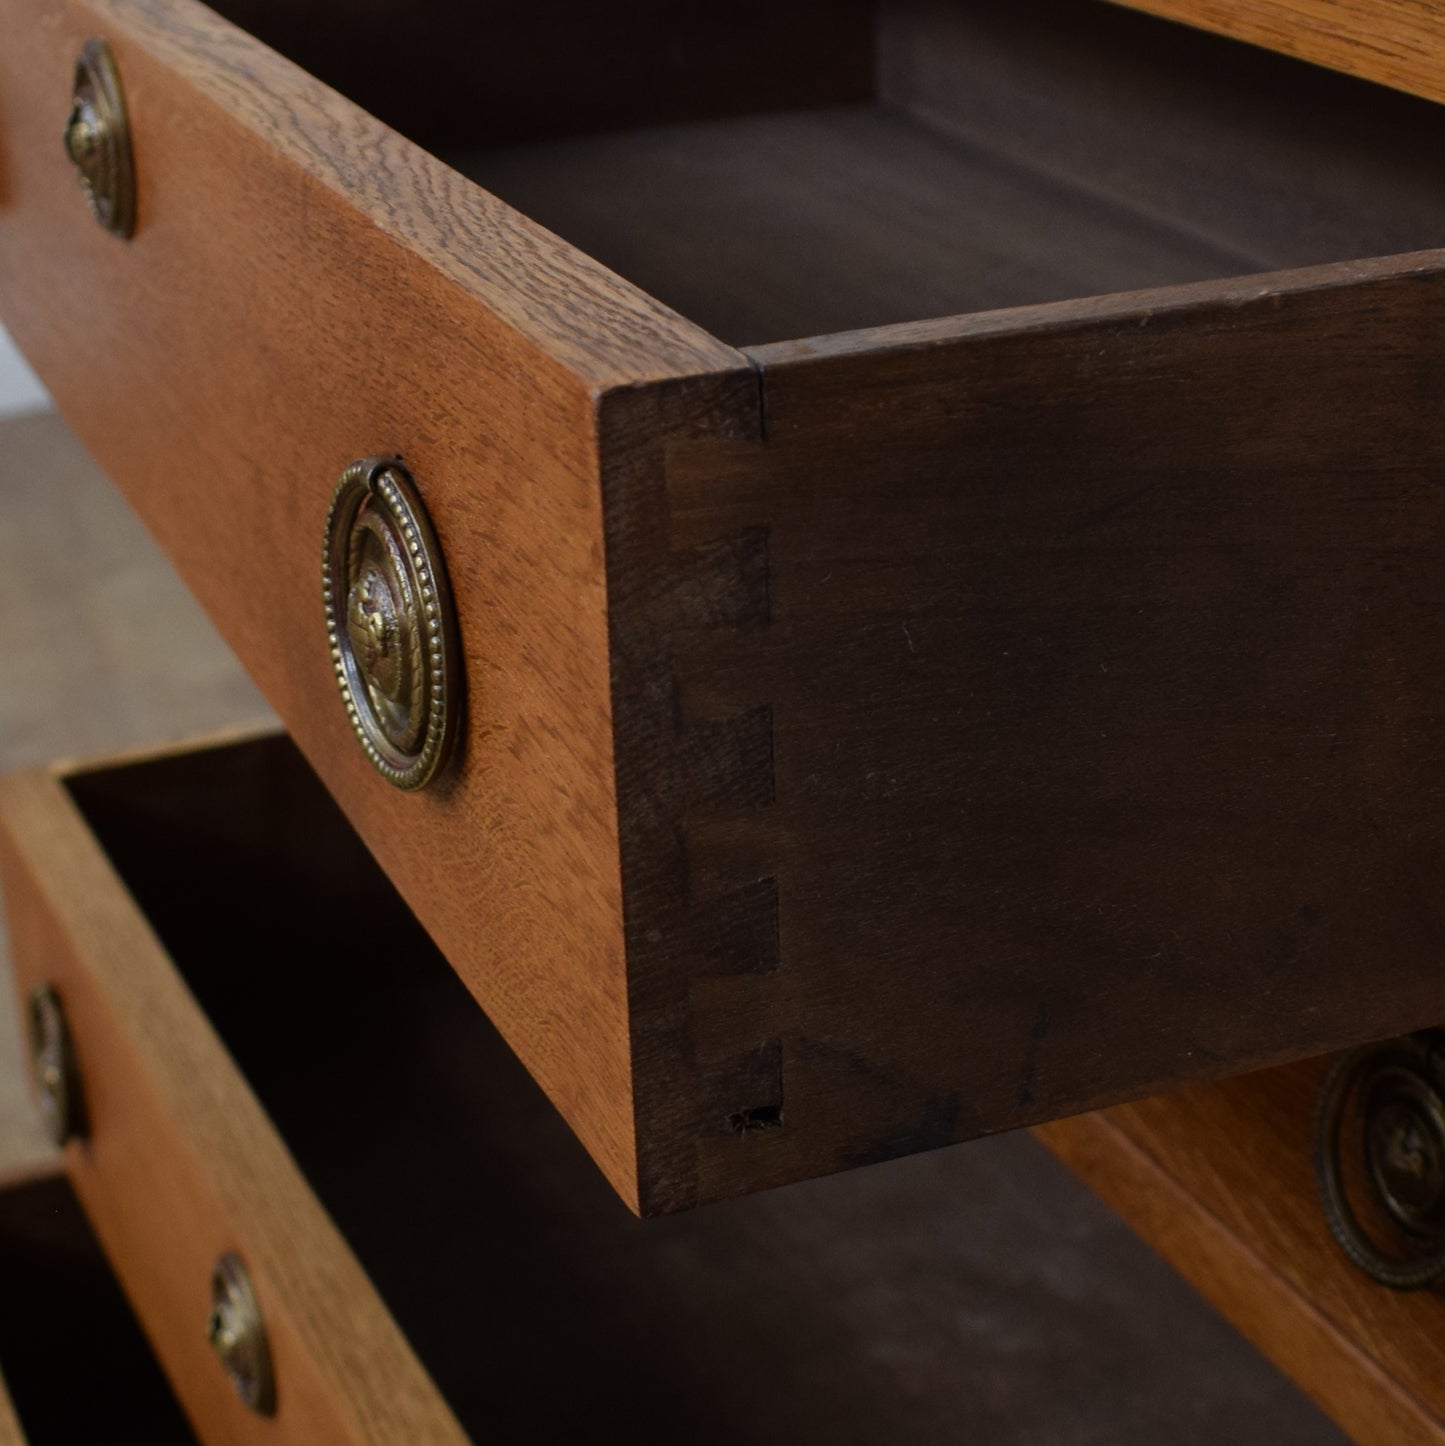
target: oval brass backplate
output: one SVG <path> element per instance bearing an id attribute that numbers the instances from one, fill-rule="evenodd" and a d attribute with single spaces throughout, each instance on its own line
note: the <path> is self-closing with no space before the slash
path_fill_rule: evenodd
<path id="1" fill-rule="evenodd" d="M 79 1090 L 68 1028 L 58 995 L 51 985 L 39 984 L 30 991 L 27 1002 L 29 1043 L 35 1091 L 47 1132 L 54 1145 L 62 1145 L 79 1133 Z"/>
<path id="2" fill-rule="evenodd" d="M 135 230 L 135 181 L 129 125 L 118 73 L 109 47 L 103 39 L 87 40 L 75 63 L 72 105 L 64 136 L 65 149 L 76 170 L 93 215 L 105 229 L 127 240 Z"/>
<path id="3" fill-rule="evenodd" d="M 207 1327 L 208 1337 L 244 1405 L 260 1415 L 273 1415 L 276 1398 L 271 1356 L 264 1324 L 246 1269 L 237 1255 L 228 1252 L 220 1257 L 213 1270 L 211 1284 L 211 1307 Z"/>
<path id="4" fill-rule="evenodd" d="M 323 563 L 323 587 L 329 641 L 336 677 L 351 724 L 368 757 L 381 774 L 402 790 L 418 790 L 431 781 L 445 762 L 457 732 L 460 710 L 460 664 L 455 621 L 441 553 L 410 475 L 395 457 L 372 457 L 351 464 L 335 489 L 327 521 Z"/>

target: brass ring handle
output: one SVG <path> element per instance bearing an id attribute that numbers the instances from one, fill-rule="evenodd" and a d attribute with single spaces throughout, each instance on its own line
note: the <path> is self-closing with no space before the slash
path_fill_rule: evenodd
<path id="1" fill-rule="evenodd" d="M 48 1137 L 58 1147 L 80 1133 L 80 1093 L 68 1027 L 58 994 L 52 986 L 40 983 L 30 990 L 27 1002 L 27 1025 L 34 1086 Z"/>
<path id="2" fill-rule="evenodd" d="M 211 1284 L 211 1307 L 207 1323 L 207 1336 L 222 1366 L 244 1404 L 259 1415 L 274 1415 L 276 1407 L 275 1385 L 268 1339 L 261 1313 L 245 1266 L 236 1254 L 228 1252 L 220 1257 L 213 1270 Z"/>
<path id="3" fill-rule="evenodd" d="M 1445 1096 L 1441 1090 L 1444 1060 L 1438 1035 L 1430 1032 L 1354 1051 L 1337 1062 L 1327 1077 L 1316 1112 L 1314 1162 L 1322 1212 L 1337 1245 L 1354 1266 L 1382 1286 L 1399 1291 L 1423 1290 L 1445 1277 Z M 1345 1191 L 1342 1152 L 1347 1105 L 1358 1096 L 1364 1128 L 1363 1168 L 1377 1207 L 1410 1252 L 1394 1257 L 1368 1236 Z"/>
<path id="4" fill-rule="evenodd" d="M 461 671 L 455 619 L 441 554 L 413 480 L 397 457 L 372 457 L 351 464 L 336 485 L 327 519 L 323 561 L 323 588 L 329 644 L 336 678 L 354 732 L 375 768 L 396 787 L 413 791 L 428 785 L 447 760 L 457 734 L 461 705 Z"/>
<path id="5" fill-rule="evenodd" d="M 129 124 L 118 73 L 109 46 L 104 40 L 92 39 L 86 42 L 75 62 L 72 104 L 64 135 L 65 151 L 74 165 L 93 216 L 107 231 L 128 240 L 135 230 L 135 183 Z"/>

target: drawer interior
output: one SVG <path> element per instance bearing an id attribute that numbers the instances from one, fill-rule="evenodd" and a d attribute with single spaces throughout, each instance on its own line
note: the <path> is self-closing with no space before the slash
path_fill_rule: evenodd
<path id="1" fill-rule="evenodd" d="M 1177 1311 L 1174 1283 L 1071 1196 L 1033 1198 L 1009 1186 L 1008 1152 L 1033 1148 L 1023 1136 L 925 1155 L 649 1223 L 633 1219 L 465 992 L 287 740 L 274 738 L 71 776 L 71 793 L 332 1216 L 464 1426 L 478 1441 L 594 1440 L 600 1420 L 638 1442 L 945 1442 L 1010 1439 L 1101 1440 L 1131 1421 L 1143 1440 L 1169 1433 L 1186 1441 L 1312 1439 L 1309 1411 L 1211 1320 Z M 1037 1241 L 1061 1229 L 1080 1242 L 1104 1289 L 1053 1280 L 1034 1263 Z M 1210 1400 L 1195 1438 L 1172 1427 L 1176 1400 Z M 1074 1435 L 1049 1434 L 1060 1392 L 1077 1404 Z M 975 1233 L 983 1231 L 999 1264 L 992 1288 L 980 1278 Z M 1035 1393 L 1018 1391 L 1020 1356 L 1037 1360 Z"/>
<path id="2" fill-rule="evenodd" d="M 1441 243 L 1445 181 L 1436 162 L 1445 133 L 1442 107 L 1096 0 L 880 0 L 877 5 L 788 0 L 705 18 L 650 4 L 598 7 L 556 0 L 525 8 L 377 3 L 339 20 L 332 0 L 282 6 L 262 0 L 226 0 L 219 8 L 512 204 L 731 344 L 748 345 L 942 316 L 1426 249 Z"/>
<path id="3" fill-rule="evenodd" d="M 64 1176 L 52 1176 L 0 1189 L 0 1370 L 28 1446 L 194 1446 L 195 1439 Z"/>

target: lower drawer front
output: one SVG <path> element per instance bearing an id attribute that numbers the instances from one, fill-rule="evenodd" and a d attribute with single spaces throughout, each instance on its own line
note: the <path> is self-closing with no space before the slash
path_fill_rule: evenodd
<path id="1" fill-rule="evenodd" d="M 24 1008 L 38 985 L 49 988 L 59 1003 L 74 1069 L 77 1131 L 65 1150 L 69 1177 L 192 1422 L 205 1442 L 454 1443 L 464 1439 L 350 1252 L 346 1249 L 60 782 L 45 773 L 7 779 L 0 800 L 0 848 L 17 982 Z M 207 1336 L 214 1269 L 228 1253 L 243 1261 L 261 1308 L 278 1390 L 274 1420 L 244 1406 Z M 217 916 L 206 924 L 222 936 L 233 922 Z"/>
<path id="2" fill-rule="evenodd" d="M 1300 1439 L 1301 1404 L 1206 1317 L 1166 1332 L 1146 1304 L 1163 1281 L 1132 1263 L 1101 1212 L 1074 1257 L 1075 1288 L 1060 1297 L 1036 1253 L 1078 1201 L 1025 1197 L 1002 1164 L 1030 1146 L 1022 1137 L 929 1154 L 651 1222 L 635 1220 L 467 994 L 286 739 L 271 737 L 68 775 L 16 777 L 0 787 L 9 907 L 22 988 L 51 983 L 69 1021 L 87 1134 L 67 1147 L 70 1175 L 204 1441 L 380 1442 L 627 1440 L 665 1445 L 782 1446 L 1048 1439 L 1059 1414 L 1049 1364 L 1067 1360 L 1080 1380 L 1142 1369 L 1157 1388 L 1128 1408 L 1137 1439 L 1163 1439 L 1182 1399 L 1210 1398 L 1215 1371 L 1252 1380 L 1248 1421 L 1222 1391 L 1197 1442 Z M 230 1250 L 248 1266 L 274 1355 L 277 1416 L 252 1416 L 233 1393 L 204 1338 L 207 1283 L 217 1256 Z M 1075 1440 L 1114 1439 L 1120 1407 L 1113 1394 L 1066 1384 Z M 1020 1341 L 1037 1366 L 1038 1402 L 997 1383 L 1020 1380 Z"/>
<path id="3" fill-rule="evenodd" d="M 0 1446 L 194 1446 L 194 1437 L 65 1179 L 51 1174 L 14 1181 L 0 1189 L 0 1366 Z"/>
<path id="4" fill-rule="evenodd" d="M 1319 1200 L 1312 1161 L 1317 1106 L 1332 1060 L 1321 1058 L 1039 1127 L 1034 1132 L 1250 1339 L 1364 1446 L 1445 1441 L 1445 1295 L 1431 1289 L 1402 1293 L 1379 1286 L 1347 1260 L 1332 1238 Z M 1351 1207 L 1368 1220 L 1366 1190 Z"/>

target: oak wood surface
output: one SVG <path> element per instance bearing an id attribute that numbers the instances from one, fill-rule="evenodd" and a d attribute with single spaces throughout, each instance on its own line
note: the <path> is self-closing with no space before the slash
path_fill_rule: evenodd
<path id="1" fill-rule="evenodd" d="M 10 0 L 0 86 L 0 302 L 65 409 L 174 557 L 403 895 L 629 1203 L 650 1213 L 904 1153 L 1417 1024 L 1430 1015 L 1428 960 L 1437 924 L 1417 884 L 1436 864 L 1427 654 L 1434 624 L 1411 581 L 1429 562 L 1441 280 L 1435 255 L 944 319 L 733 351 L 407 143 L 255 42 L 185 0 L 97 0 L 49 9 Z M 446 785 L 406 798 L 371 774 L 334 695 L 316 591 L 319 526 L 339 467 L 378 450 L 407 457 L 450 562 L 469 679 L 467 746 Z M 91 32 L 114 42 L 141 151 L 141 231 L 127 247 L 91 225 L 45 120 L 52 81 Z M 1394 942 L 1368 1008 L 1354 1009 L 1363 943 Z M 1410 227 L 1428 187 L 1410 166 L 1381 224 Z"/>
<path id="2" fill-rule="evenodd" d="M 1115 0 L 1120 3 L 1284 53 L 1436 101 L 1445 100 L 1445 16 L 1436 5 L 1415 0 Z"/>
<path id="3" fill-rule="evenodd" d="M 716 373 L 713 411 L 743 432 L 755 427 L 756 387 L 743 359 L 484 193 L 243 34 L 187 0 L 101 0 L 96 5 L 8 0 L 0 15 L 7 42 L 0 64 L 0 309 L 62 409 L 138 510 L 482 1003 L 548 1089 L 625 1197 L 636 1194 L 611 748 L 595 400 L 608 387 Z M 352 459 L 384 451 L 406 456 L 447 556 L 462 627 L 469 714 L 466 748 L 446 787 L 403 797 L 377 778 L 354 741 L 335 693 L 318 595 L 321 532 L 334 479 Z M 138 235 L 123 245 L 93 224 L 55 139 L 75 52 L 94 33 L 110 39 L 129 98 L 140 184 Z"/>
<path id="4" fill-rule="evenodd" d="M 69 1176 L 192 1422 L 206 1442 L 460 1442 L 465 1439 L 292 1161 L 59 783 L 49 772 L 13 775 L 0 784 L 0 845 L 18 990 L 49 981 L 61 997 L 83 1087 L 88 1134 L 66 1148 Z M 214 1357 L 204 1331 L 211 1268 L 224 1250 L 236 1250 L 248 1266 L 263 1312 L 277 1372 L 278 1415 L 269 1422 L 245 1410 Z"/>
<path id="5" fill-rule="evenodd" d="M 1397 1294 L 1377 1286 L 1347 1262 L 1330 1237 L 1317 1201 L 1310 1160 L 1314 1108 L 1327 1061 L 1311 1061 L 1039 1127 L 1033 1132 L 1363 1446 L 1401 1446 L 1445 1441 L 1445 1301 L 1436 1291 Z"/>
<path id="6" fill-rule="evenodd" d="M 633 1219 L 413 919 L 291 745 L 282 737 L 71 775 L 65 787 L 296 1160 L 473 1440 L 532 1442 L 626 1439 L 643 1445 L 874 1446 L 884 1442 L 1088 1445 L 1101 1439 L 1334 1443 L 1338 1438 L 1225 1327 L 1095 1202 L 1076 1197 L 1022 1135 L 644 1223 Z M 1178 1400 L 1195 1402 L 1189 1420 L 1178 1420 Z"/>
<path id="7" fill-rule="evenodd" d="M 615 640 L 619 779 L 625 799 L 662 800 L 655 816 L 623 809 L 624 873 L 639 923 L 631 938 L 639 1095 L 659 1102 L 641 1142 L 673 1203 L 798 1178 L 1424 1026 L 1437 1016 L 1442 773 L 1429 737 L 1443 698 L 1433 658 L 1440 622 L 1420 592 L 1442 546 L 1434 499 L 1445 265 L 1432 254 L 755 348 L 766 404 L 767 444 L 668 450 L 663 506 L 611 507 L 614 637 L 653 638 L 652 672 Z M 646 612 L 620 558 L 640 567 L 648 549 L 677 587 L 669 606 Z M 774 1111 L 768 1128 L 729 1133 L 751 1107 Z"/>

